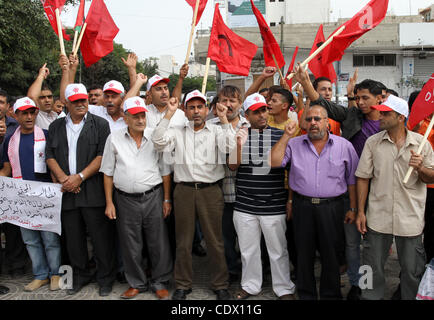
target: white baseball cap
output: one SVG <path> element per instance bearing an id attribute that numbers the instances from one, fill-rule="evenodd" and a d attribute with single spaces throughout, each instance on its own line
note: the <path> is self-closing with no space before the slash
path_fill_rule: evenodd
<path id="1" fill-rule="evenodd" d="M 141 98 L 136 96 L 137 97 L 132 97 L 125 100 L 123 107 L 124 112 L 129 112 L 129 113 L 134 115 L 141 112 L 147 112 L 145 101 Z"/>
<path id="2" fill-rule="evenodd" d="M 401 98 L 397 97 L 393 95 L 390 95 L 387 100 L 380 105 L 372 106 L 373 109 L 381 111 L 394 111 L 400 114 L 405 116 L 407 119 L 409 112 L 409 107 L 407 101 Z"/>
<path id="3" fill-rule="evenodd" d="M 70 84 L 66 87 L 65 92 L 65 98 L 72 102 L 77 100 L 84 99 L 88 99 L 88 94 L 86 89 L 84 85 L 79 83 L 73 83 L 75 84 Z"/>
<path id="4" fill-rule="evenodd" d="M 186 105 L 188 101 L 192 99 L 197 98 L 202 99 L 206 104 L 207 100 L 206 98 L 199 90 L 195 90 L 187 94 L 185 101 L 185 105 Z"/>
<path id="5" fill-rule="evenodd" d="M 23 111 L 28 109 L 33 108 L 39 109 L 36 105 L 34 101 L 28 97 L 22 97 L 24 98 L 17 99 L 13 107 L 14 112 L 16 112 L 18 110 Z"/>
<path id="6" fill-rule="evenodd" d="M 258 93 L 254 93 L 254 94 L 248 96 L 245 100 L 243 104 L 243 107 L 244 111 L 250 110 L 254 111 L 264 106 L 268 106 L 267 105 L 265 98 L 262 95 Z"/>
<path id="7" fill-rule="evenodd" d="M 155 75 L 149 79 L 147 83 L 147 90 L 148 92 L 151 88 L 152 87 L 156 85 L 160 82 L 162 81 L 169 84 L 170 80 L 169 78 L 164 78 L 158 75 Z"/>
<path id="8" fill-rule="evenodd" d="M 116 93 L 125 93 L 125 90 L 123 86 L 120 82 L 115 80 L 111 80 L 105 84 L 103 88 L 103 92 L 110 91 L 112 91 Z"/>

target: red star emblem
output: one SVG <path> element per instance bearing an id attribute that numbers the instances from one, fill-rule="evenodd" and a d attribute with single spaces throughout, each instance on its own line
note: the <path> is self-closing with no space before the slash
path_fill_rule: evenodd
<path id="1" fill-rule="evenodd" d="M 31 101 L 30 100 L 26 100 L 25 103 L 27 104 L 31 104 Z"/>
<path id="2" fill-rule="evenodd" d="M 77 87 L 76 86 L 73 90 L 74 93 L 78 93 L 79 92 L 79 88 Z"/>
<path id="3" fill-rule="evenodd" d="M 109 85 L 110 88 L 114 87 L 114 85 L 115 84 L 111 83 Z"/>
<path id="4" fill-rule="evenodd" d="M 259 103 L 260 99 L 259 97 L 255 97 L 254 99 L 257 103 L 258 101 Z"/>
<path id="5" fill-rule="evenodd" d="M 193 93 L 194 96 L 198 96 L 198 93 L 196 92 Z"/>
<path id="6" fill-rule="evenodd" d="M 140 106 L 140 101 L 138 100 L 136 100 L 135 103 L 137 106 Z"/>

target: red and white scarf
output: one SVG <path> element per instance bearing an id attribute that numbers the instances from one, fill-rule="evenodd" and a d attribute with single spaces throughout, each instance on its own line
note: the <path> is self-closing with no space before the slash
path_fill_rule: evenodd
<path id="1" fill-rule="evenodd" d="M 45 149 L 46 141 L 44 133 L 42 129 L 36 126 L 34 128 L 34 173 L 46 173 L 47 171 L 45 159 Z M 10 163 L 12 170 L 12 177 L 18 179 L 22 179 L 22 174 L 19 155 L 19 149 L 21 133 L 20 126 L 19 126 L 11 137 L 9 142 L 8 149 L 8 154 Z"/>

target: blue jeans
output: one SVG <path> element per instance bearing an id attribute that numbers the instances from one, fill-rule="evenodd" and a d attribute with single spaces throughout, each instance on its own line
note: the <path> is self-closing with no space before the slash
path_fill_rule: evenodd
<path id="1" fill-rule="evenodd" d="M 30 230 L 25 228 L 20 228 L 22 237 L 32 262 L 32 271 L 35 279 L 44 280 L 54 275 L 58 275 L 61 262 L 61 252 L 60 237 L 54 232 Z"/>
<path id="2" fill-rule="evenodd" d="M 355 222 L 351 224 L 344 224 L 345 236 L 345 251 L 347 263 L 347 272 L 351 286 L 359 286 L 359 280 L 361 276 L 359 273 L 360 263 L 360 253 L 361 235 L 357 229 Z"/>

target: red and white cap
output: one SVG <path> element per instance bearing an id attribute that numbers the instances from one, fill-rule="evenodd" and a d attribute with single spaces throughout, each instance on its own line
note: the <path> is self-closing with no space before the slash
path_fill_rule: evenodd
<path id="1" fill-rule="evenodd" d="M 405 116 L 407 119 L 409 112 L 409 107 L 407 101 L 393 95 L 390 95 L 387 100 L 380 105 L 372 106 L 373 109 L 381 111 L 394 111 L 400 114 Z"/>
<path id="2" fill-rule="evenodd" d="M 75 84 L 70 84 L 66 87 L 65 94 L 65 98 L 72 102 L 77 100 L 84 99 L 88 99 L 88 94 L 86 89 L 84 85 L 79 83 L 73 83 Z"/>
<path id="3" fill-rule="evenodd" d="M 170 80 L 169 78 L 164 78 L 158 75 L 155 75 L 149 79 L 147 83 L 147 90 L 148 92 L 151 88 L 152 87 L 156 85 L 160 82 L 162 81 L 169 84 Z"/>
<path id="4" fill-rule="evenodd" d="M 33 108 L 39 109 L 36 105 L 34 101 L 28 97 L 22 97 L 24 98 L 17 99 L 13 107 L 14 112 L 16 112 L 18 110 L 23 111 L 28 109 Z"/>
<path id="5" fill-rule="evenodd" d="M 254 94 L 248 96 L 245 100 L 243 104 L 243 107 L 244 111 L 250 110 L 254 111 L 264 106 L 267 106 L 266 100 L 265 100 L 264 96 L 258 93 L 254 93 Z"/>
<path id="6" fill-rule="evenodd" d="M 136 96 L 137 97 L 132 97 L 125 100 L 123 107 L 124 112 L 128 112 L 133 115 L 142 112 L 147 112 L 145 101 L 141 98 Z"/>
<path id="7" fill-rule="evenodd" d="M 103 88 L 103 92 L 110 91 L 112 91 L 116 93 L 125 93 L 125 90 L 123 86 L 120 82 L 115 80 L 111 80 L 105 84 Z"/>
<path id="8" fill-rule="evenodd" d="M 206 105 L 207 100 L 205 96 L 199 90 L 195 90 L 187 94 L 185 101 L 185 105 L 186 105 L 188 101 L 193 99 L 196 98 L 202 99 L 205 103 Z"/>

